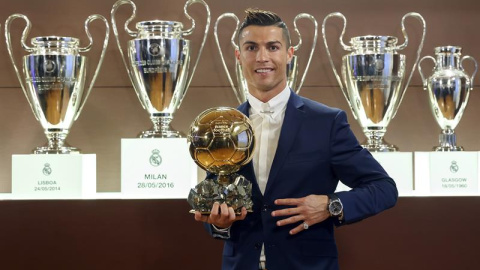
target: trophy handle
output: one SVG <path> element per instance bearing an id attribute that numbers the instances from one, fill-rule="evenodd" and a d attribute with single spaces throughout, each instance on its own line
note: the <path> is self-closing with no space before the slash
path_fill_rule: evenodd
<path id="1" fill-rule="evenodd" d="M 463 70 L 463 61 L 467 59 L 472 60 L 475 66 L 475 69 L 471 77 L 471 81 L 470 86 L 471 84 L 471 89 L 473 89 L 473 83 L 474 77 L 476 74 L 478 70 L 478 66 L 477 61 L 472 57 L 467 55 L 463 57 L 462 56 L 462 60 L 461 58 L 460 64 Z"/>
<path id="2" fill-rule="evenodd" d="M 329 50 L 328 43 L 326 38 L 326 34 L 325 27 L 327 20 L 332 17 L 338 17 L 342 19 L 344 23 L 343 25 L 343 29 L 339 38 L 340 43 L 343 49 L 349 51 L 353 50 L 353 46 L 348 46 L 343 42 L 343 38 L 346 28 L 347 21 L 345 17 L 342 13 L 338 12 L 334 12 L 329 14 L 325 17 L 325 18 L 322 25 L 322 34 L 327 54 L 330 63 L 334 72 L 335 77 L 337 81 L 339 84 L 340 88 L 346 99 L 349 106 L 352 111 L 354 118 L 357 119 L 357 117 L 354 110 L 347 92 L 337 71 Z"/>
<path id="3" fill-rule="evenodd" d="M 115 15 L 118 8 L 126 3 L 132 7 L 132 14 L 126 21 L 124 25 L 124 29 L 130 37 L 137 37 L 137 32 L 133 31 L 128 28 L 129 23 L 136 17 L 136 6 L 133 1 L 127 0 L 118 0 L 112 8 L 111 13 L 111 17 L 112 29 L 114 34 L 118 49 L 119 49 L 122 61 L 127 71 L 127 73 L 132 84 L 135 88 L 135 83 L 133 79 L 133 72 L 129 66 L 126 59 L 125 54 L 122 48 L 117 27 Z M 148 109 L 142 97 L 138 93 L 138 91 L 134 91 L 139 99 L 140 103 L 144 109 Z"/>
<path id="4" fill-rule="evenodd" d="M 18 18 L 25 19 L 26 25 L 22 33 L 21 40 L 21 44 L 24 49 L 28 52 L 33 52 L 34 48 L 28 46 L 25 42 L 30 31 L 31 27 L 31 23 L 25 15 L 21 14 L 13 14 L 6 19 L 5 26 L 5 36 L 8 53 L 18 79 L 22 89 L 32 110 L 34 115 L 37 120 L 41 120 L 38 116 L 35 108 L 31 102 L 34 96 L 26 86 L 16 64 L 12 48 L 10 30 L 10 26 L 13 21 Z"/>
<path id="5" fill-rule="evenodd" d="M 434 63 L 435 65 L 434 70 L 437 64 L 436 59 L 431 56 L 424 56 L 418 63 L 418 70 L 421 77 L 421 78 L 423 85 L 423 89 L 426 90 L 427 90 L 427 81 L 422 71 L 421 64 L 425 59 L 431 59 Z"/>
<path id="6" fill-rule="evenodd" d="M 313 22 L 314 26 L 314 36 L 312 46 L 308 60 L 303 74 L 300 82 L 298 86 L 297 87 L 296 93 L 298 94 L 303 84 L 314 54 L 315 49 L 318 36 L 318 24 L 316 20 L 312 15 L 305 13 L 300 13 L 295 17 L 294 22 L 294 28 L 296 33 L 297 33 L 299 40 L 297 45 L 293 46 L 294 50 L 295 51 L 296 51 L 300 48 L 302 44 L 302 40 L 301 35 L 298 29 L 296 24 L 297 20 L 304 18 L 309 19 Z"/>
<path id="7" fill-rule="evenodd" d="M 188 10 L 187 10 L 189 6 L 193 4 L 198 3 L 202 4 L 205 8 L 207 13 L 207 19 L 205 27 L 204 35 L 200 48 L 198 52 L 197 58 L 193 67 L 190 74 L 185 87 L 185 91 L 181 101 L 179 101 L 177 108 L 181 105 L 183 98 L 185 97 L 188 90 L 194 74 L 197 66 L 204 47 L 209 30 L 210 23 L 211 19 L 210 11 L 209 7 L 205 1 L 201 0 L 190 0 L 185 3 L 184 8 L 184 13 L 186 17 L 190 20 L 192 24 L 191 28 L 184 31 L 183 30 L 183 35 L 187 36 L 188 35 L 192 34 L 195 28 L 195 20 L 189 15 Z"/>
<path id="8" fill-rule="evenodd" d="M 401 22 L 402 30 L 405 40 L 403 44 L 398 46 L 395 50 L 401 50 L 405 48 L 408 44 L 408 36 L 404 23 L 406 18 L 409 17 L 413 17 L 418 19 L 421 23 L 423 27 L 422 36 L 422 38 L 417 51 L 417 56 L 403 91 L 400 98 L 396 104 L 396 109 L 400 105 L 403 99 L 414 72 L 419 61 L 425 38 L 426 30 L 426 25 L 425 21 L 422 16 L 418 13 L 414 12 L 411 12 L 404 15 Z M 392 119 L 393 119 L 398 111 L 397 109 L 392 115 Z"/>
<path id="9" fill-rule="evenodd" d="M 235 39 L 238 29 L 240 22 L 238 18 L 235 14 L 231 13 L 224 13 L 218 17 L 214 27 L 214 35 L 216 43 L 224 69 L 227 75 L 227 77 L 232 88 L 239 103 L 243 103 L 243 101 L 240 96 L 239 89 L 240 88 L 236 88 L 226 64 L 218 37 L 218 23 L 224 18 L 228 17 L 232 18 L 236 21 L 236 25 L 235 30 L 232 35 L 231 38 L 231 43 L 233 47 L 237 50 L 239 50 L 239 46 L 235 43 Z"/>
<path id="10" fill-rule="evenodd" d="M 85 47 L 80 47 L 78 52 L 86 52 L 90 51 L 91 47 L 92 47 L 93 41 L 91 34 L 88 27 L 92 21 L 99 19 L 105 23 L 106 29 L 105 37 L 100 58 L 89 86 L 85 95 L 83 95 L 80 106 L 74 119 L 76 121 L 82 111 L 95 82 L 98 75 L 100 69 L 102 65 L 108 44 L 110 30 L 108 22 L 104 16 L 98 14 L 94 14 L 89 16 L 85 22 L 85 31 L 89 40 L 89 44 Z"/>

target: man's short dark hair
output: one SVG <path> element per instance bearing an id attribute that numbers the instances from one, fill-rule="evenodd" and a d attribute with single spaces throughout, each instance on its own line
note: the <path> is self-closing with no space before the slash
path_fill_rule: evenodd
<path id="1" fill-rule="evenodd" d="M 240 41 L 240 37 L 244 29 L 245 28 L 252 25 L 257 26 L 275 26 L 281 28 L 283 33 L 283 36 L 286 42 L 286 48 L 288 49 L 290 46 L 291 40 L 290 42 L 290 37 L 288 29 L 286 25 L 280 17 L 276 13 L 269 11 L 261 10 L 256 8 L 254 9 L 250 8 L 245 10 L 245 16 L 244 20 L 240 26 L 238 33 L 238 41 Z"/>

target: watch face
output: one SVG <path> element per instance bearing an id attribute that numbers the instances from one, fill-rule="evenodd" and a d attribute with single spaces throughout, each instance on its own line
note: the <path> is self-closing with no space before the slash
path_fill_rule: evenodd
<path id="1" fill-rule="evenodd" d="M 341 213 L 343 209 L 343 206 L 339 200 L 333 200 L 329 205 L 329 212 L 334 216 L 339 216 Z"/>

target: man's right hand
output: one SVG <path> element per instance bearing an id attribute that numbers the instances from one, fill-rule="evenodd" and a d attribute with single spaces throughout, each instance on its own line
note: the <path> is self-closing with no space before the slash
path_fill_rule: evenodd
<path id="1" fill-rule="evenodd" d="M 246 215 L 247 215 L 247 211 L 245 207 L 242 208 L 241 215 L 237 216 L 233 208 L 232 207 L 228 207 L 226 203 L 219 204 L 218 202 L 215 202 L 211 210 L 210 215 L 203 215 L 198 211 L 195 212 L 195 220 L 204 222 L 215 225 L 218 229 L 226 228 L 230 227 L 235 221 L 245 219 Z"/>

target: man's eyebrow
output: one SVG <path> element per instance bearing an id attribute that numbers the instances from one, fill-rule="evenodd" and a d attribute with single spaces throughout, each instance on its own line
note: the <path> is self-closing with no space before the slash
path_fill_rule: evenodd
<path id="1" fill-rule="evenodd" d="M 246 40 L 248 41 L 246 41 L 241 45 L 259 45 L 255 42 L 251 41 Z"/>
<path id="2" fill-rule="evenodd" d="M 267 45 L 271 46 L 272 45 L 277 45 L 278 44 L 283 45 L 281 41 L 275 41 L 277 40 L 273 41 L 267 42 Z"/>
<path id="3" fill-rule="evenodd" d="M 266 43 L 269 46 L 276 44 L 278 44 L 283 45 L 281 41 L 273 40 L 275 41 L 270 41 Z M 249 40 L 245 41 L 242 45 L 244 46 L 245 45 L 258 45 L 258 43 L 253 41 L 248 41 Z"/>

